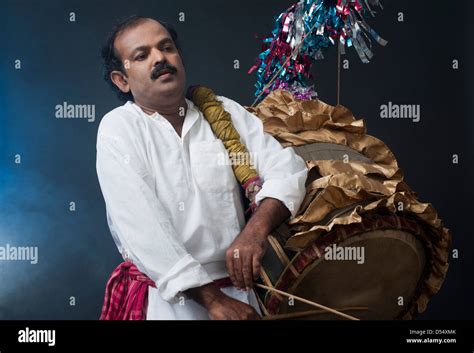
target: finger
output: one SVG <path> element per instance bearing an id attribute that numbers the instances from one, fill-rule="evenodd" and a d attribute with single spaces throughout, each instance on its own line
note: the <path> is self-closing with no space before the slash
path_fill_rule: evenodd
<path id="1" fill-rule="evenodd" d="M 247 319 L 250 320 L 259 320 L 260 318 L 260 317 L 256 311 L 253 307 L 251 307 L 251 311 L 248 314 Z"/>
<path id="2" fill-rule="evenodd" d="M 234 274 L 234 265 L 233 250 L 231 250 L 227 253 L 226 260 L 226 265 L 229 276 L 233 284 L 233 285 L 237 287 L 237 280 Z"/>
<path id="3" fill-rule="evenodd" d="M 261 316 L 259 315 L 255 309 L 254 310 L 254 320 L 261 320 Z"/>
<path id="4" fill-rule="evenodd" d="M 250 255 L 246 255 L 246 257 L 242 259 L 242 264 L 243 268 L 242 269 L 245 285 L 246 290 L 250 290 L 253 286 L 252 269 L 252 255 L 248 254 Z"/>
<path id="5" fill-rule="evenodd" d="M 238 310 L 237 312 L 234 308 L 234 310 L 232 310 L 232 312 L 230 320 L 236 320 L 234 321 L 241 320 L 241 314 Z"/>
<path id="6" fill-rule="evenodd" d="M 236 279 L 236 286 L 239 290 L 244 288 L 244 280 L 242 272 L 242 254 L 236 249 L 238 251 L 234 252 L 233 259 L 233 264 L 234 272 L 233 272 Z"/>
<path id="7" fill-rule="evenodd" d="M 254 255 L 252 258 L 252 262 L 253 280 L 255 281 L 259 279 L 261 268 L 261 257 Z"/>

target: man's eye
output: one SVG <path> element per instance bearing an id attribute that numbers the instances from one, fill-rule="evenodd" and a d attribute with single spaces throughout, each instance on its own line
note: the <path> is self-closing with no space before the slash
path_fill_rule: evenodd
<path id="1" fill-rule="evenodd" d="M 143 60 L 147 57 L 146 56 L 145 54 L 140 54 L 142 55 L 137 56 L 135 59 L 139 61 Z"/>
<path id="2" fill-rule="evenodd" d="M 170 51 L 174 48 L 170 46 L 168 46 L 164 48 L 164 50 L 169 51 Z"/>

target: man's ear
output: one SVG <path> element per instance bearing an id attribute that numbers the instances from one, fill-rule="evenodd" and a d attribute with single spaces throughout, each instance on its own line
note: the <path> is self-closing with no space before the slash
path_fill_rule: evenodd
<path id="1" fill-rule="evenodd" d="M 130 91 L 130 87 L 128 83 L 127 77 L 120 71 L 113 71 L 110 73 L 110 77 L 112 81 L 122 92 L 127 93 Z"/>

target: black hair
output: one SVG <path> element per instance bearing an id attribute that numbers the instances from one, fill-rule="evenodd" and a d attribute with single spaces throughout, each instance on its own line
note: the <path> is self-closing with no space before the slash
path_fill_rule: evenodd
<path id="1" fill-rule="evenodd" d="M 182 54 L 178 39 L 178 35 L 173 26 L 165 22 L 151 18 L 142 16 L 133 15 L 117 23 L 107 38 L 105 43 L 102 47 L 101 54 L 103 61 L 103 78 L 117 94 L 118 98 L 122 101 L 125 102 L 129 100 L 134 101 L 131 91 L 124 93 L 112 82 L 110 75 L 112 71 L 121 71 L 126 76 L 126 71 L 123 63 L 115 48 L 114 43 L 117 36 L 126 30 L 137 26 L 143 22 L 149 20 L 154 20 L 161 24 L 169 33 L 180 55 Z"/>

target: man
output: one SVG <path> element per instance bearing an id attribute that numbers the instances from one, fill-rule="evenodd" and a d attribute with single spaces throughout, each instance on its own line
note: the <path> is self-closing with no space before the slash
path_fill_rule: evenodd
<path id="1" fill-rule="evenodd" d="M 209 124 L 193 102 L 185 97 L 186 76 L 176 32 L 166 24 L 149 18 L 132 17 L 116 27 L 103 50 L 105 77 L 126 103 L 105 115 L 100 123 L 97 140 L 97 173 L 106 204 L 108 224 L 113 237 L 123 257 L 130 260 L 156 284 L 156 288 L 149 287 L 147 319 L 259 319 L 259 311 L 252 284 L 258 276 L 269 232 L 296 213 L 304 197 L 307 171 L 304 161 L 289 148 L 284 150 L 275 139 L 264 132 L 262 122 L 233 100 L 218 95 L 226 111 L 231 114 L 233 124 L 250 153 L 255 156 L 255 167 L 264 182 L 256 197 L 257 209 L 246 225 L 240 188 L 229 163 L 222 163 L 221 156 L 227 153 L 223 144 L 213 133 Z M 220 288 L 215 281 L 230 276 L 233 286 Z"/>

